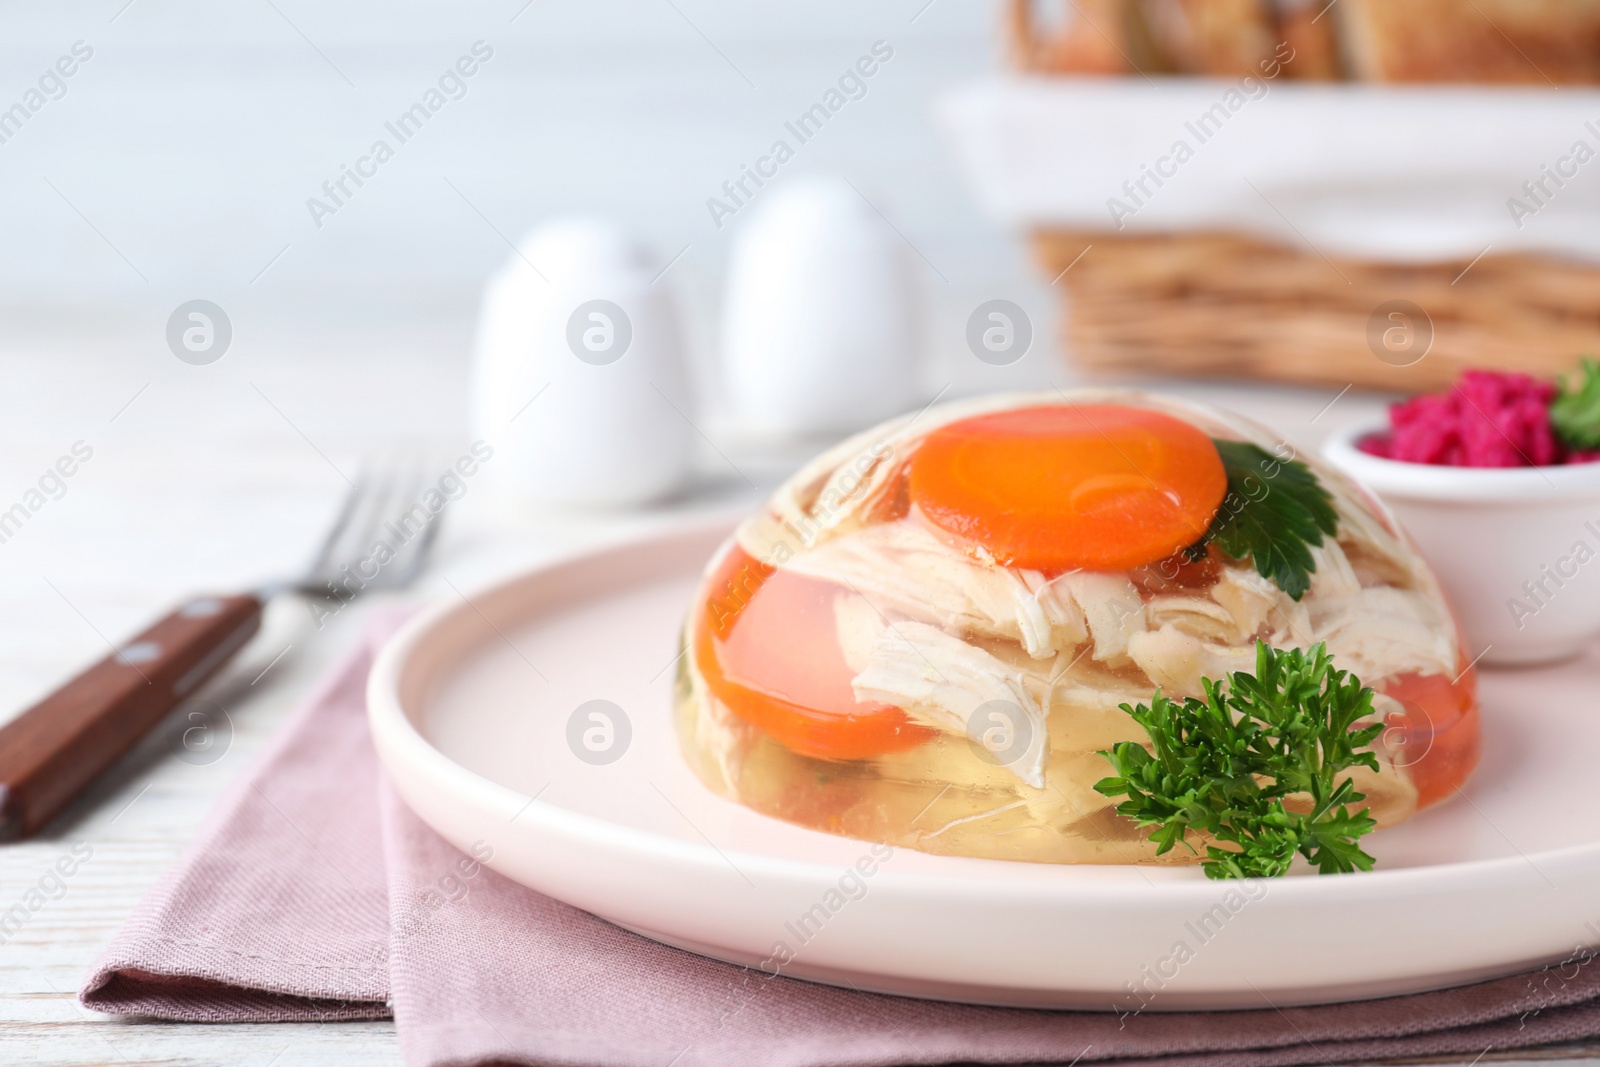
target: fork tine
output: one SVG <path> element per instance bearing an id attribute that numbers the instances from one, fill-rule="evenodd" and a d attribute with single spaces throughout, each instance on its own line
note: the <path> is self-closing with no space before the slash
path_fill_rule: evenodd
<path id="1" fill-rule="evenodd" d="M 338 516 L 319 549 L 314 563 L 297 586 L 304 593 L 348 599 L 364 590 L 404 587 L 416 578 L 425 565 L 442 524 L 442 514 L 430 514 L 413 534 L 407 514 L 420 503 L 431 484 L 418 463 L 398 459 L 381 465 L 364 466 L 361 476 L 345 497 Z M 370 578 L 358 568 L 353 574 L 360 584 L 345 581 L 345 572 L 368 558 L 368 551 L 380 540 L 390 547 L 390 557 Z M 403 541 L 394 533 L 403 529 L 409 536 Z"/>
<path id="2" fill-rule="evenodd" d="M 379 464 L 367 463 L 358 484 L 359 492 L 353 492 L 347 499 L 347 508 L 339 523 L 330 533 L 327 541 L 315 564 L 300 583 L 302 588 L 317 594 L 347 598 L 358 591 L 353 588 L 339 586 L 344 570 L 363 559 L 363 549 L 371 544 L 373 534 L 385 511 L 385 502 L 391 491 L 391 480 Z"/>
<path id="3" fill-rule="evenodd" d="M 363 560 L 366 550 L 379 540 L 389 541 L 383 530 L 384 520 L 392 520 L 407 499 L 407 491 L 399 464 L 391 463 L 380 483 L 379 491 L 374 494 L 361 534 L 352 547 L 347 558 L 341 562 L 345 567 Z M 393 563 L 392 559 L 367 581 L 367 588 L 384 585 L 384 573 Z M 396 548 L 396 556 L 402 549 Z"/>
<path id="4" fill-rule="evenodd" d="M 414 542 L 416 546 L 405 566 L 395 574 L 394 585 L 403 587 L 413 581 L 425 566 L 439 532 L 443 525 L 444 512 L 431 516 L 423 530 L 421 536 Z"/>
<path id="5" fill-rule="evenodd" d="M 406 542 L 397 552 L 394 562 L 379 578 L 385 586 L 402 587 L 411 582 L 423 568 L 441 524 L 442 513 L 429 515 L 416 535 Z M 404 514 L 413 505 L 420 503 L 432 483 L 418 462 L 408 465 L 408 492 L 393 511 L 391 516 Z"/>
<path id="6" fill-rule="evenodd" d="M 359 506 L 364 495 L 369 491 L 370 471 L 364 466 L 344 495 L 336 519 L 327 532 L 305 574 L 305 581 L 309 583 L 325 572 L 339 542 Z"/>

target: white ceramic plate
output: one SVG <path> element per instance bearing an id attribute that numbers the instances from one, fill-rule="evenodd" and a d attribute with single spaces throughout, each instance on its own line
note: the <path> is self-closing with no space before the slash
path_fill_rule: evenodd
<path id="1" fill-rule="evenodd" d="M 1486 757 L 1465 795 L 1368 840 L 1381 868 L 1374 873 L 1241 884 L 1208 882 L 1194 869 L 1041 865 L 931 856 L 903 849 L 880 861 L 867 844 L 794 827 L 750 812 L 703 789 L 679 757 L 669 715 L 677 632 L 702 565 L 728 530 L 726 522 L 696 526 L 553 563 L 443 603 L 412 622 L 380 655 L 369 682 L 370 717 L 377 748 L 403 798 L 439 833 L 462 848 L 486 842 L 496 871 L 651 938 L 721 959 L 800 977 L 888 992 L 997 1004 L 1095 1009 L 1240 1008 L 1333 1001 L 1424 990 L 1510 973 L 1555 961 L 1600 938 L 1600 796 L 1595 771 L 1600 745 L 1600 658 L 1592 655 L 1560 667 L 1483 675 Z M 592 766 L 568 747 L 569 719 L 592 699 L 623 708 L 632 734 L 616 761 Z"/>

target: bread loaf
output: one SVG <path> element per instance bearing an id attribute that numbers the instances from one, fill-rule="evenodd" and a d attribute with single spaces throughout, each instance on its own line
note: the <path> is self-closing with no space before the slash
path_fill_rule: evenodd
<path id="1" fill-rule="evenodd" d="M 1548 85 L 1600 83 L 1600 0 L 1048 0 L 1048 7 L 1061 17 L 1059 27 L 1047 28 L 1037 19 L 1039 0 L 1011 0 L 1011 35 L 1017 64 L 1027 70 L 1083 74 L 1173 73 L 1232 77 L 1261 72 L 1263 60 L 1292 51 L 1294 59 L 1282 65 L 1286 76 L 1307 80 L 1349 79 L 1376 82 L 1439 82 Z"/>
<path id="2" fill-rule="evenodd" d="M 1257 74 L 1273 50 L 1274 40 L 1271 11 L 1263 0 L 1140 0 L 1139 12 L 1151 41 L 1167 67 L 1177 72 L 1225 76 Z"/>
<path id="3" fill-rule="evenodd" d="M 1274 13 L 1278 36 L 1293 58 L 1285 64 L 1285 74 L 1292 79 L 1318 81 L 1337 80 L 1344 76 L 1336 29 L 1337 21 L 1332 12 L 1336 0 L 1275 0 Z"/>
<path id="4" fill-rule="evenodd" d="M 1455 82 L 1552 84 L 1590 83 L 1600 80 L 1600 0 L 1340 0 L 1337 10 L 1343 50 L 1352 75 L 1360 80 L 1392 82 Z"/>
<path id="5" fill-rule="evenodd" d="M 1059 27 L 1047 31 L 1038 24 L 1034 5 L 1028 0 L 1015 0 L 1010 9 L 1009 35 L 1015 60 L 1022 68 L 1075 74 L 1106 75 L 1131 73 L 1138 69 L 1131 56 L 1132 43 L 1129 38 L 1132 0 L 1072 0 Z"/>

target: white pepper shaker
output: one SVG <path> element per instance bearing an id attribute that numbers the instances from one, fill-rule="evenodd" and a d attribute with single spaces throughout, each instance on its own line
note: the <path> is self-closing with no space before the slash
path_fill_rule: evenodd
<path id="1" fill-rule="evenodd" d="M 744 433 L 777 438 L 836 435 L 863 428 L 909 408 L 914 402 L 917 333 L 915 279 L 904 240 L 846 179 L 833 174 L 800 176 L 763 191 L 751 207 L 751 216 L 738 232 L 732 253 L 723 326 L 721 371 L 734 420 Z"/>
<path id="2" fill-rule="evenodd" d="M 681 323 L 665 282 L 656 280 L 659 267 L 637 242 L 613 224 L 575 217 L 551 222 L 532 232 L 486 289 L 475 355 L 474 418 L 478 434 L 496 448 L 495 480 L 516 499 L 532 505 L 635 506 L 664 497 L 680 487 L 688 475 L 693 434 Z"/>

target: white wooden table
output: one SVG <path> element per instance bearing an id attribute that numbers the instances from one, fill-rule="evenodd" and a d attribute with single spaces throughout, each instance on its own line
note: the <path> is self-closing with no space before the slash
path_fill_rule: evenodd
<path id="1" fill-rule="evenodd" d="M 0 110 L 81 39 L 95 55 L 0 148 L 0 511 L 21 500 L 49 465 L 81 441 L 93 457 L 0 548 L 0 719 L 22 709 L 182 595 L 242 587 L 300 566 L 344 487 L 334 468 L 404 444 L 455 454 L 466 437 L 467 358 L 478 291 L 512 239 L 549 214 L 580 209 L 610 213 L 638 229 L 673 267 L 704 365 L 729 232 L 712 226 L 703 202 L 876 40 L 892 41 L 897 57 L 795 165 L 848 173 L 898 226 L 928 270 L 926 396 L 1041 384 L 1062 376 L 1049 345 L 1055 295 L 1029 271 L 1021 244 L 978 217 L 926 116 L 939 87 L 992 67 L 989 10 L 960 0 L 752 5 L 736 0 L 496 0 L 479 4 L 208 4 L 200 0 L 63 0 L 0 7 Z M 65 849 L 85 841 L 94 851 L 64 892 L 0 947 L 0 1064 L 398 1064 L 392 1023 L 202 1026 L 116 1020 L 79 1009 L 74 995 L 90 963 L 310 685 L 355 640 L 368 604 L 308 632 L 303 605 L 285 602 L 219 687 L 245 682 L 246 697 L 228 702 L 231 737 L 217 760 L 200 766 L 177 757 L 182 718 L 150 739 L 41 840 L 0 848 L 0 911 L 10 906 Z M 507 514 L 473 491 L 453 509 L 434 570 L 411 596 L 487 578 L 568 546 L 646 526 L 673 512 L 754 502 L 716 452 L 706 449 L 698 492 L 656 513 L 603 516 Z M 496 48 L 471 90 L 319 229 L 304 204 L 476 39 Z M 1194 394 L 1233 402 L 1306 446 L 1377 401 L 1309 392 L 1196 389 Z M 1035 316 L 1039 343 L 1012 368 L 983 367 L 965 351 L 961 329 L 973 306 L 996 296 L 1015 300 Z M 162 336 L 171 309 L 198 296 L 223 304 L 234 324 L 234 345 L 220 362 L 197 368 L 174 359 Z M 732 451 L 742 470 L 770 485 L 784 464 Z M 716 431 L 715 389 L 704 388 L 699 418 Z M 1592 1060 L 1600 1049 L 1565 1049 L 1552 1056 Z"/>
<path id="2" fill-rule="evenodd" d="M 343 485 L 328 463 L 352 463 L 381 443 L 412 439 L 446 450 L 459 439 L 464 387 L 451 335 L 410 335 L 405 355 L 384 354 L 385 339 L 369 339 L 357 358 L 335 358 L 328 345 L 283 336 L 262 339 L 273 360 L 218 363 L 203 380 L 175 359 L 130 371 L 84 351 L 115 340 L 90 322 L 65 333 L 17 329 L 1 335 L 8 381 L 30 397 L 0 429 L 0 487 L 25 487 L 56 454 L 81 438 L 96 450 L 64 494 L 0 547 L 0 594 L 10 609 L 0 664 L 0 703 L 18 710 L 172 600 L 195 590 L 227 590 L 298 564 L 339 497 Z M 366 607 L 343 612 L 322 631 L 307 628 L 303 604 L 278 603 L 264 632 L 212 691 L 253 679 L 291 644 L 242 699 L 228 701 L 232 738 L 216 762 L 197 766 L 178 758 L 183 717 L 154 737 L 41 840 L 0 848 L 0 903 L 8 907 L 56 857 L 81 840 L 94 850 L 61 899 L 52 901 L 0 949 L 0 1063 L 394 1064 L 399 1056 L 392 1023 L 196 1025 L 125 1021 L 81 1010 L 73 996 L 90 964 L 136 903 L 190 839 L 221 791 L 238 775 L 310 685 L 356 639 Z M 587 539 L 618 536 L 690 509 L 734 507 L 755 500 L 708 449 L 700 492 L 665 509 L 632 515 L 514 515 L 469 494 L 450 515 L 434 569 L 412 596 L 425 599 L 449 580 L 463 587 Z M 1307 391 L 1187 385 L 1190 395 L 1227 402 L 1278 427 L 1299 446 L 1311 447 L 1327 430 L 1375 409 L 1374 398 Z M 1013 368 L 1018 383 L 1066 379 L 1048 356 Z M 959 364 L 932 367 L 928 393 L 960 381 Z M 1597 1048 L 1552 1049 L 1550 1056 L 1587 1060 Z M 758 458 L 734 453 L 733 460 L 765 482 Z"/>

